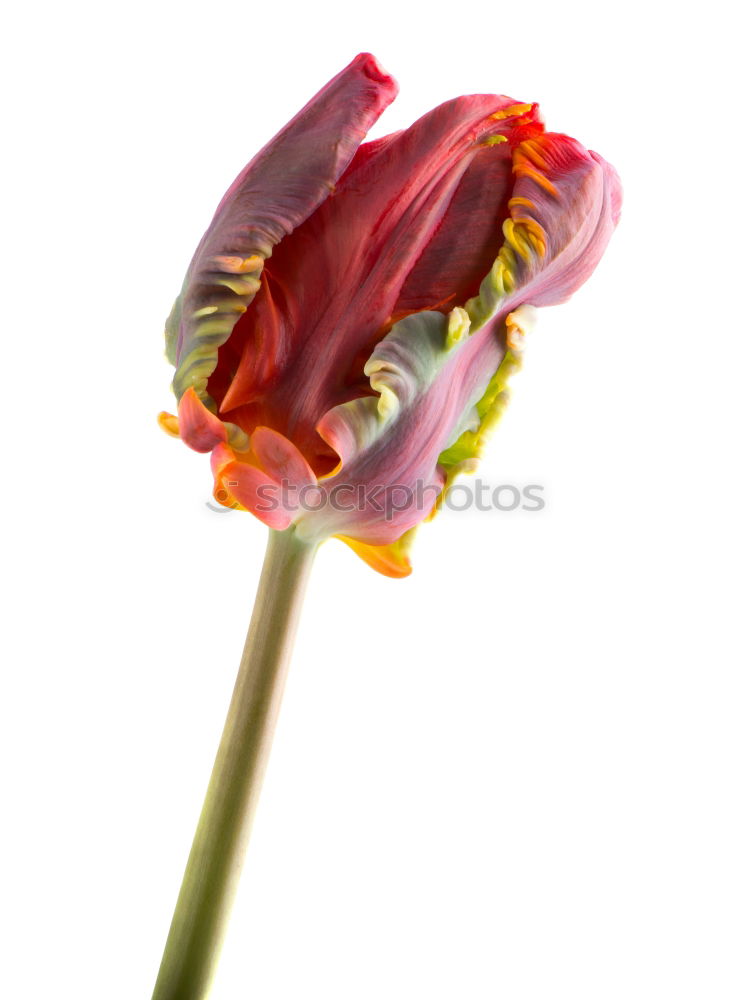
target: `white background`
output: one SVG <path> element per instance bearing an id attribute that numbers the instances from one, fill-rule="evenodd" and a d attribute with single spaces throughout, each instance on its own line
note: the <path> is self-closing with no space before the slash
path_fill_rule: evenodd
<path id="1" fill-rule="evenodd" d="M 747 605 L 748 158 L 742 35 L 726 4 L 426 3 L 387 0 L 369 4 L 167 3 L 16 5 L 4 32 L 3 278 L 3 567 L 8 588 L 2 681 L 2 978 L 8 999 L 148 1000 L 233 681 L 265 542 L 265 530 L 248 515 L 210 513 L 208 460 L 158 432 L 154 415 L 173 406 L 162 348 L 163 323 L 195 245 L 226 187 L 247 159 L 359 50 L 372 50 L 402 86 L 372 135 L 401 128 L 444 99 L 469 92 L 497 92 L 540 103 L 549 128 L 572 134 L 616 164 L 626 189 L 622 223 L 597 273 L 568 305 L 541 312 L 510 407 L 482 466 L 490 483 L 543 483 L 548 506 L 538 514 L 446 514 L 421 531 L 410 580 L 378 577 L 336 541 L 324 546 L 315 568 L 245 875 L 214 998 L 275 1000 L 559 1000 L 739 1000 L 749 995 L 750 861 Z"/>

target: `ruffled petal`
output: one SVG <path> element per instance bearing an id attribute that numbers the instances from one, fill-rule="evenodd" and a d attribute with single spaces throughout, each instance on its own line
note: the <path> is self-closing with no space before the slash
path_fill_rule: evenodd
<path id="1" fill-rule="evenodd" d="M 291 524 L 294 517 L 294 511 L 284 506 L 282 488 L 256 467 L 236 461 L 231 461 L 223 465 L 217 474 L 214 495 L 217 500 L 225 506 L 234 507 L 238 506 L 254 514 L 269 527 L 278 530 L 284 530 Z"/>
<path id="2" fill-rule="evenodd" d="M 373 123 L 396 95 L 397 85 L 370 54 L 362 54 L 327 84 L 257 155 L 241 173 L 223 199 L 191 262 L 182 291 L 166 324 L 167 352 L 177 369 L 173 386 L 178 399 L 191 386 L 204 399 L 207 381 L 216 365 L 218 348 L 224 343 L 260 286 L 260 276 L 264 263 L 280 240 L 301 224 L 329 195 Z"/>
<path id="3" fill-rule="evenodd" d="M 567 137 L 554 134 L 523 139 L 513 150 L 514 187 L 501 250 L 475 296 L 447 318 L 429 310 L 399 321 L 377 347 L 364 369 L 376 394 L 332 408 L 318 425 L 319 434 L 341 457 L 341 468 L 326 486 L 333 489 L 339 480 L 405 490 L 409 500 L 394 512 L 375 503 L 361 505 L 346 518 L 338 510 L 319 519 L 336 525 L 336 532 L 376 546 L 390 543 L 430 513 L 422 491 L 450 482 L 450 477 L 476 459 L 485 438 L 504 406 L 507 377 L 518 367 L 519 355 L 516 345 L 526 325 L 520 305 L 546 305 L 565 300 L 594 270 L 617 221 L 621 198 L 617 175 L 598 157 Z"/>
<path id="4" fill-rule="evenodd" d="M 282 530 L 290 524 L 304 504 L 314 507 L 319 492 L 314 474 L 301 454 L 292 443 L 272 429 L 261 427 L 256 429 L 250 439 L 250 447 L 246 454 L 238 455 L 224 442 L 217 443 L 212 450 L 212 468 L 215 479 L 214 495 L 219 502 L 230 507 L 239 506 L 252 513 L 270 527 Z"/>
<path id="5" fill-rule="evenodd" d="M 428 307 L 448 312 L 458 297 L 475 292 L 499 247 L 511 173 L 510 144 L 494 140 L 539 131 L 535 108 L 495 95 L 477 95 L 446 102 L 405 131 L 362 146 L 330 198 L 278 248 L 265 270 L 263 287 L 222 351 L 223 369 L 232 376 L 221 383 L 218 370 L 209 387 L 223 415 L 250 431 L 256 422 L 274 427 L 296 442 L 318 473 L 329 472 L 334 457 L 322 447 L 314 427 L 327 409 L 369 391 L 361 369 L 376 343 L 402 313 Z"/>
<path id="6" fill-rule="evenodd" d="M 378 571 L 397 577 L 410 573 L 408 549 L 417 525 L 435 512 L 454 475 L 473 469 L 488 433 L 507 403 L 507 379 L 519 368 L 523 336 L 534 306 L 564 301 L 591 275 L 619 218 L 621 193 L 618 175 L 600 157 L 566 136 L 544 132 L 535 107 L 492 95 L 467 96 L 441 105 L 407 130 L 361 146 L 363 135 L 395 94 L 395 84 L 370 56 L 362 55 L 334 79 L 256 157 L 228 191 L 196 253 L 167 327 L 168 353 L 177 366 L 174 388 L 180 402 L 178 418 L 162 414 L 161 425 L 199 451 L 211 451 L 218 501 L 251 511 L 273 529 L 295 524 L 301 536 L 318 541 L 335 534 Z"/>
<path id="7" fill-rule="evenodd" d="M 325 508 L 313 514 L 301 511 L 298 518 L 298 530 L 305 535 L 339 534 L 373 546 L 388 546 L 432 512 L 446 484 L 446 472 L 438 465 L 438 455 L 468 429 L 478 429 L 481 419 L 476 407 L 502 357 L 505 348 L 490 326 L 470 336 L 470 319 L 464 310 L 456 307 L 448 317 L 434 310 L 416 313 L 398 322 L 375 350 L 365 369 L 374 394 L 339 405 L 327 413 L 317 428 L 320 434 L 341 457 L 341 467 L 337 474 L 320 483 L 330 501 Z"/>
<path id="8" fill-rule="evenodd" d="M 491 432 L 502 417 L 509 400 L 509 381 L 521 368 L 525 339 L 535 323 L 535 307 L 523 305 L 519 307 L 505 317 L 505 338 L 506 350 L 498 367 L 490 379 L 476 406 L 476 423 L 460 432 L 450 446 L 441 452 L 437 459 L 439 466 L 446 472 L 448 485 L 458 473 L 475 471 L 476 461 L 480 458 Z"/>
<path id="9" fill-rule="evenodd" d="M 554 133 L 545 133 L 521 142 L 513 151 L 514 187 L 509 203 L 510 216 L 503 225 L 504 241 L 495 263 L 480 287 L 478 295 L 468 302 L 466 307 L 475 325 L 484 322 L 502 308 L 513 308 L 522 303 L 541 306 L 563 302 L 588 279 L 599 261 L 619 218 L 622 191 L 617 174 L 603 159 L 570 137 Z"/>

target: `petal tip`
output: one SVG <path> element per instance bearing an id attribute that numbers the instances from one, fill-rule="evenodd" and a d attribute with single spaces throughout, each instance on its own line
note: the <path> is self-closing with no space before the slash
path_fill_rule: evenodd
<path id="1" fill-rule="evenodd" d="M 178 420 L 176 416 L 166 411 L 161 411 L 157 417 L 158 424 L 165 433 L 172 437 L 180 437 Z"/>
<path id="2" fill-rule="evenodd" d="M 383 545 L 375 545 L 363 542 L 349 536 L 339 535 L 334 536 L 347 545 L 368 565 L 382 575 L 395 579 L 402 579 L 412 574 L 412 566 L 408 551 L 413 535 L 413 531 L 408 531 L 405 535 L 391 544 Z"/>
<path id="3" fill-rule="evenodd" d="M 361 52 L 354 61 L 360 64 L 365 75 L 376 82 L 381 83 L 389 83 L 394 86 L 397 86 L 395 79 L 391 76 L 378 59 L 372 54 L 368 52 Z"/>

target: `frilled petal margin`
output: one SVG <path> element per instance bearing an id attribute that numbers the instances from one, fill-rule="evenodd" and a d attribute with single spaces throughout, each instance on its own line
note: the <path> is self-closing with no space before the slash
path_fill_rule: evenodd
<path id="1" fill-rule="evenodd" d="M 207 379 L 215 367 L 218 348 L 227 340 L 239 316 L 245 311 L 260 286 L 260 277 L 265 260 L 282 239 L 300 225 L 329 195 L 371 126 L 397 93 L 397 85 L 370 54 L 360 54 L 330 82 L 257 155 L 240 174 L 223 199 L 190 264 L 181 292 L 167 322 L 167 355 L 177 368 L 173 385 L 178 400 L 189 387 L 205 400 Z"/>
<path id="2" fill-rule="evenodd" d="M 317 367 L 336 354 L 335 331 L 352 326 L 344 306 L 326 319 L 327 303 L 308 300 L 305 314 L 315 319 L 298 348 L 280 355 L 295 356 L 295 369 L 285 370 L 277 415 L 268 409 L 273 428 L 256 419 L 240 421 L 249 433 L 215 415 L 203 375 L 184 385 L 177 420 L 162 414 L 162 425 L 198 451 L 211 451 L 218 501 L 247 509 L 274 529 L 295 523 L 301 538 L 340 537 L 377 570 L 394 577 L 410 573 L 408 550 L 417 525 L 434 512 L 454 475 L 473 469 L 487 434 L 505 406 L 507 379 L 519 366 L 521 343 L 534 307 L 563 301 L 590 276 L 620 215 L 620 185 L 614 170 L 603 160 L 566 136 L 543 132 L 531 105 L 508 105 L 493 113 L 491 119 L 508 119 L 509 134 L 487 135 L 488 97 L 461 99 L 474 124 L 457 139 L 454 174 L 442 172 L 444 186 L 432 184 L 436 212 L 424 192 L 400 199 L 399 218 L 413 225 L 426 222 L 423 250 L 399 246 L 400 222 L 391 234 L 381 215 L 383 246 L 352 245 L 345 254 L 340 243 L 326 250 L 326 234 L 348 234 L 328 213 L 349 212 L 347 190 L 364 212 L 369 202 L 356 199 L 375 184 L 368 172 L 406 132 L 363 146 L 342 182 L 342 198 L 329 198 L 282 246 L 275 269 L 283 275 L 285 248 L 306 271 L 299 285 L 301 296 L 332 285 L 333 260 L 377 264 L 376 283 L 356 279 L 356 328 L 390 330 L 376 345 L 360 371 L 369 384 L 354 397 L 331 407 L 308 431 L 339 460 L 328 474 L 314 471 L 294 429 L 300 403 L 309 408 L 308 423 L 327 397 L 313 393 L 304 368 Z M 492 170 L 473 144 L 490 145 L 508 141 L 504 156 L 511 161 L 512 191 L 504 184 L 496 218 L 504 237 L 497 256 L 472 297 L 449 310 L 445 303 L 468 289 L 465 281 L 450 292 L 452 274 L 466 273 L 462 265 L 460 217 L 463 209 L 469 219 L 466 240 L 476 261 L 476 248 L 490 237 L 476 225 Z M 289 305 L 277 310 L 268 284 L 263 330 L 277 332 L 276 346 L 299 334 L 300 316 Z M 271 249 L 257 234 L 251 216 L 236 231 L 244 241 L 237 255 Z M 208 353 L 215 362 L 217 340 L 198 344 L 199 372 L 209 373 Z M 251 390 L 260 370 L 256 366 L 236 381 L 234 391 Z M 445 301 L 398 319 L 398 313 L 421 308 L 439 291 Z M 243 195 L 246 171 L 223 205 Z M 186 287 L 207 289 L 189 273 Z M 225 340 L 237 317 L 236 309 L 222 335 Z M 265 227 L 275 240 L 285 232 Z M 408 146 L 397 151 L 408 164 Z M 441 163 L 452 161 L 446 150 L 441 150 Z M 293 280 L 294 268 L 276 290 Z M 231 368 L 243 367 L 236 353 Z M 296 369 L 302 380 L 294 393 Z M 206 257 L 203 245 L 195 259 Z"/>
<path id="3" fill-rule="evenodd" d="M 212 451 L 212 469 L 216 480 L 215 497 L 220 503 L 230 506 L 240 506 L 254 513 L 271 528 L 283 530 L 291 524 L 304 502 L 312 502 L 319 491 L 312 471 L 303 456 L 289 440 L 270 428 L 260 427 L 251 435 L 251 451 L 240 457 L 225 444 L 218 444 Z M 308 493 L 312 499 L 306 501 Z"/>
<path id="4" fill-rule="evenodd" d="M 472 95 L 445 102 L 406 130 L 362 145 L 331 195 L 308 220 L 280 243 L 264 272 L 262 287 L 248 312 L 238 320 L 231 337 L 221 350 L 207 389 L 223 417 L 248 429 L 259 423 L 272 426 L 296 442 L 320 474 L 330 468 L 332 455 L 318 452 L 322 443 L 314 428 L 329 408 L 361 395 L 363 367 L 373 348 L 395 321 L 417 310 L 432 309 L 446 313 L 474 294 L 497 252 L 511 188 L 511 147 L 525 135 L 542 131 L 534 105 L 517 105 L 509 98 L 496 95 Z"/>
<path id="5" fill-rule="evenodd" d="M 435 510 L 448 483 L 457 472 L 472 470 L 487 432 L 504 407 L 507 379 L 519 366 L 521 343 L 533 312 L 526 303 L 545 305 L 565 299 L 589 276 L 619 214 L 619 184 L 609 166 L 568 137 L 547 134 L 521 142 L 512 154 L 515 184 L 501 250 L 475 297 L 450 312 L 422 311 L 400 319 L 377 345 L 364 369 L 373 394 L 335 406 L 318 422 L 317 432 L 339 457 L 339 466 L 326 476 L 317 477 L 299 449 L 283 435 L 267 427 L 256 428 L 243 452 L 229 446 L 227 425 L 207 410 L 194 391 L 184 394 L 179 413 L 180 435 L 197 450 L 211 450 L 218 500 L 230 506 L 243 506 L 273 528 L 285 528 L 294 521 L 302 538 L 340 537 L 376 569 L 394 577 L 409 573 L 408 548 L 416 525 Z"/>
<path id="6" fill-rule="evenodd" d="M 497 395 L 503 385 L 493 375 L 495 369 L 510 371 L 506 360 L 518 357 L 514 346 L 507 350 L 488 329 L 486 338 L 470 334 L 470 321 L 466 311 L 458 307 L 447 317 L 437 312 L 421 312 L 399 322 L 377 348 L 365 369 L 376 394 L 335 407 L 319 425 L 319 431 L 341 457 L 340 467 L 330 476 L 317 479 L 298 449 L 283 436 L 267 428 L 255 429 L 249 452 L 238 456 L 223 440 L 214 445 L 212 459 L 217 499 L 226 505 L 244 507 L 272 528 L 284 529 L 295 520 L 301 538 L 340 537 L 374 568 L 393 577 L 410 573 L 408 550 L 414 527 L 434 510 L 451 475 L 470 466 L 468 454 L 441 467 L 436 459 L 452 442 L 473 434 L 471 452 L 478 455 L 478 435 L 491 407 L 480 408 L 491 386 Z M 218 433 L 217 418 L 208 413 L 208 433 L 202 431 L 201 445 Z M 522 309 L 505 320 L 516 335 L 522 324 Z M 190 402 L 206 411 L 193 393 Z"/>

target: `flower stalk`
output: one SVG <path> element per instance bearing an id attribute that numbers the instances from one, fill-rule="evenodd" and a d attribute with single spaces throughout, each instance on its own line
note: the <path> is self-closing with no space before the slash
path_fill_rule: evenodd
<path id="1" fill-rule="evenodd" d="M 241 871 L 282 696 L 288 664 L 304 594 L 317 544 L 300 540 L 294 527 L 283 531 L 271 530 L 251 621 L 230 706 L 187 865 L 153 994 L 153 1000 L 202 1000 L 208 995 Z"/>

